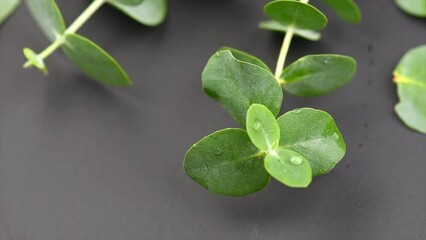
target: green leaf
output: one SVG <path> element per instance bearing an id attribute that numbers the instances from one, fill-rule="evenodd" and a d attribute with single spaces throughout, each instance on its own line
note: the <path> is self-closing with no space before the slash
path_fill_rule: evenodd
<path id="1" fill-rule="evenodd" d="M 263 160 L 264 156 L 251 142 L 246 132 L 241 129 L 225 129 L 211 134 L 192 146 L 186 154 L 184 162 L 184 169 L 187 175 L 207 189 L 211 192 L 222 195 L 239 196 L 247 195 L 261 190 L 269 183 L 270 176 L 263 167 Z"/>
<path id="2" fill-rule="evenodd" d="M 397 85 L 399 99 L 399 103 L 396 105 L 395 110 L 399 117 L 408 127 L 419 132 L 426 134 L 426 44 L 412 49 L 405 54 L 394 71 L 394 80 Z"/>
<path id="3" fill-rule="evenodd" d="M 144 0 L 141 4 L 133 6 L 128 5 L 112 0 L 114 1 L 109 1 L 109 3 L 129 16 L 140 23 L 149 26 L 156 26 L 162 23 L 166 17 L 167 11 L 167 0 Z"/>
<path id="4" fill-rule="evenodd" d="M 292 26 L 296 28 L 302 29 L 317 30 L 323 29 L 327 24 L 327 19 L 325 15 L 320 11 L 314 7 L 308 4 L 296 1 L 282 0 L 277 0 L 269 3 L 265 5 L 264 11 L 267 16 L 276 21 L 287 26 Z"/>
<path id="5" fill-rule="evenodd" d="M 77 34 L 67 34 L 65 40 L 65 44 L 61 47 L 69 59 L 83 71 L 91 77 L 103 83 L 104 83 L 116 86 L 128 86 L 132 84 L 132 82 L 119 64 L 106 52 L 94 43 L 87 39 Z"/>
<path id="6" fill-rule="evenodd" d="M 342 159 L 345 154 L 346 148 L 343 138 L 332 117 L 326 112 L 309 108 L 302 108 L 288 112 L 277 119 L 280 126 L 280 146 L 287 149 L 292 149 L 305 157 L 309 162 L 312 169 L 312 175 L 317 176 L 325 174 L 332 170 L 337 163 Z"/>
<path id="7" fill-rule="evenodd" d="M 20 0 L 0 0 L 0 25 L 13 13 L 20 4 Z"/>
<path id="8" fill-rule="evenodd" d="M 31 49 L 27 48 L 24 48 L 23 51 L 24 54 L 31 64 L 32 65 L 24 66 L 25 68 L 33 66 L 37 67 L 40 70 L 46 75 L 48 74 L 48 71 L 42 58 L 36 53 Z"/>
<path id="9" fill-rule="evenodd" d="M 250 138 L 253 144 L 258 148 L 262 150 L 270 150 L 278 148 L 280 137 L 280 128 L 275 117 L 270 110 L 266 107 L 262 105 L 258 104 L 253 104 L 249 109 L 247 115 L 247 131 Z"/>
<path id="10" fill-rule="evenodd" d="M 395 0 L 396 3 L 399 8 L 408 14 L 418 17 L 426 17 L 426 0 Z"/>
<path id="11" fill-rule="evenodd" d="M 297 96 L 316 96 L 323 95 L 343 86 L 354 78 L 356 71 L 356 61 L 350 57 L 339 55 L 324 54 L 322 55 L 309 55 L 301 58 L 284 69 L 284 70 L 280 78 L 285 81 L 282 85 L 285 90 Z"/>
<path id="12" fill-rule="evenodd" d="M 26 3 L 33 17 L 47 37 L 52 41 L 56 40 L 59 37 L 65 32 L 66 27 L 61 13 L 59 9 L 54 0 L 26 0 Z"/>
<path id="13" fill-rule="evenodd" d="M 225 50 L 229 50 L 235 58 L 242 62 L 251 63 L 270 71 L 270 69 L 263 61 L 256 57 L 252 55 L 247 53 L 240 50 L 229 47 L 222 47 L 218 50 L 220 51 Z"/>
<path id="14" fill-rule="evenodd" d="M 344 21 L 348 23 L 355 24 L 356 24 L 360 23 L 362 19 L 362 15 L 360 10 L 357 4 L 352 0 L 319 0 L 323 3 L 329 7 Z M 413 1 L 411 0 L 402 0 L 405 1 Z"/>
<path id="15" fill-rule="evenodd" d="M 132 5 L 137 5 L 141 4 L 144 0 L 108 0 L 106 1 L 121 3 L 121 4 Z"/>
<path id="16" fill-rule="evenodd" d="M 270 175 L 277 180 L 282 183 L 290 187 L 297 188 L 306 188 L 311 183 L 312 179 L 312 171 L 308 161 L 303 156 L 296 152 L 289 149 L 278 149 L 277 151 L 273 151 L 268 154 L 265 158 L 264 162 L 265 168 Z"/>
<path id="17" fill-rule="evenodd" d="M 202 80 L 204 91 L 210 96 L 221 104 L 224 108 L 237 122 L 243 126 L 246 124 L 246 117 L 247 111 L 252 104 L 256 103 L 264 105 L 271 110 L 274 115 L 277 115 L 280 109 L 283 97 L 281 89 L 275 78 L 270 71 L 253 64 L 240 61 L 235 58 L 229 50 L 225 50 L 218 52 L 211 57 L 206 66 L 202 74 Z"/>
<path id="18" fill-rule="evenodd" d="M 259 24 L 259 28 L 272 31 L 281 32 L 287 32 L 288 28 L 289 27 L 278 22 L 273 20 L 268 20 L 270 21 L 264 21 Z M 321 37 L 321 33 L 312 30 L 296 29 L 295 28 L 294 33 L 295 35 L 312 41 L 318 41 Z"/>

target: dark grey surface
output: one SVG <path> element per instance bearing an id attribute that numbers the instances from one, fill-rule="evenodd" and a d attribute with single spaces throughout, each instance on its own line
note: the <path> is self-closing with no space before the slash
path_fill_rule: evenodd
<path id="1" fill-rule="evenodd" d="M 200 74 L 209 56 L 220 46 L 227 45 L 248 51 L 264 59 L 270 66 L 274 66 L 282 36 L 256 29 L 257 22 L 264 19 L 262 7 L 266 0 L 170 0 L 168 21 L 160 27 L 151 29 L 138 25 L 110 7 L 104 7 L 80 32 L 96 41 L 115 56 L 134 79 L 134 87 L 126 89 L 115 89 L 99 85 L 81 74 L 61 54 L 56 53 L 47 61 L 51 74 L 47 79 L 35 70 L 23 70 L 21 49 L 27 45 L 39 51 L 48 44 L 23 6 L 0 30 L 0 239 L 5 240 L 45 240 L 50 239 L 91 240 L 104 239 L 125 240 L 176 239 L 181 240 L 218 239 L 358 240 L 426 240 L 426 136 L 411 131 L 401 124 L 392 109 L 397 100 L 391 74 L 394 66 L 405 50 L 426 42 L 426 22 L 403 14 L 388 0 L 358 0 L 364 14 L 364 22 L 358 26 L 345 25 L 329 13 L 330 23 L 321 42 L 313 42 L 297 39 L 290 52 L 290 60 L 312 53 L 338 53 L 352 55 L 359 61 L 359 72 L 353 82 L 339 91 L 320 98 L 298 98 L 286 94 L 283 111 L 305 106 L 323 109 L 332 114 L 345 137 L 348 148 L 347 155 L 331 174 L 316 179 L 308 190 L 289 189 L 273 181 L 265 190 L 245 198 L 230 198 L 211 194 L 184 175 L 181 165 L 186 150 L 203 136 L 221 128 L 237 126 L 217 103 L 208 98 L 201 90 Z M 57 0 L 68 23 L 89 3 L 84 0 L 73 1 Z"/>

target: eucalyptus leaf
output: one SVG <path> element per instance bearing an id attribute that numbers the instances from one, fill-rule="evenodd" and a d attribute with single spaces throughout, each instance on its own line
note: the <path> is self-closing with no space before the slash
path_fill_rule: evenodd
<path id="1" fill-rule="evenodd" d="M 282 85 L 285 90 L 297 96 L 316 96 L 323 95 L 343 86 L 354 78 L 356 71 L 356 61 L 350 57 L 339 55 L 324 54 L 320 55 L 309 55 L 301 58 L 284 69 L 284 70 L 280 78 L 285 81 Z"/>
<path id="2" fill-rule="evenodd" d="M 399 102 L 395 107 L 395 111 L 403 122 L 412 129 L 422 133 L 426 134 L 426 45 L 420 46 L 410 50 L 405 54 L 397 66 L 394 72 L 394 80 L 396 83 L 398 92 Z"/>
<path id="3" fill-rule="evenodd" d="M 263 160 L 264 156 L 251 142 L 246 132 L 241 129 L 224 129 L 208 136 L 192 146 L 186 154 L 184 162 L 184 169 L 187 175 L 207 189 L 211 192 L 218 194 L 234 196 L 241 196 L 256 192 L 261 190 L 269 183 L 270 177 L 263 166 Z"/>
<path id="4" fill-rule="evenodd" d="M 396 3 L 399 8 L 408 14 L 418 17 L 426 17 L 426 0 L 395 0 Z"/>
<path id="5" fill-rule="evenodd" d="M 289 149 L 280 149 L 273 151 L 266 156 L 264 162 L 265 168 L 270 175 L 277 180 L 282 183 L 290 187 L 297 188 L 306 188 L 311 183 L 312 179 L 312 171 L 308 161 L 305 158 L 305 157 L 296 152 Z"/>
<path id="6" fill-rule="evenodd" d="M 20 4 L 20 0 L 0 0 L 0 25 L 13 13 Z"/>
<path id="7" fill-rule="evenodd" d="M 293 150 L 304 156 L 308 160 L 311 167 L 313 176 L 319 176 L 328 173 L 342 159 L 345 154 L 346 148 L 343 138 L 332 117 L 326 112 L 309 108 L 301 108 L 286 113 L 277 119 L 280 126 L 280 147 Z"/>
<path id="8" fill-rule="evenodd" d="M 116 0 L 110 0 L 109 3 L 129 16 L 140 23 L 149 26 L 157 26 L 163 22 L 167 14 L 167 0 L 144 0 L 141 4 L 132 6 L 121 3 Z"/>
<path id="9" fill-rule="evenodd" d="M 284 33 L 288 31 L 288 26 L 285 25 L 273 20 L 268 20 L 270 21 L 264 21 L 259 24 L 259 28 L 266 30 L 274 31 L 279 32 L 284 32 Z M 312 41 L 318 41 L 321 37 L 321 33 L 312 30 L 296 29 L 295 28 L 294 33 L 295 35 Z"/>
<path id="10" fill-rule="evenodd" d="M 141 4 L 144 0 L 108 0 L 111 2 L 115 2 L 128 5 L 137 5 Z"/>
<path id="11" fill-rule="evenodd" d="M 65 39 L 65 43 L 62 47 L 64 52 L 70 60 L 84 72 L 91 77 L 103 83 L 104 83 L 116 86 L 128 86 L 132 84 L 132 82 L 119 64 L 108 53 L 91 41 L 77 34 L 68 34 Z"/>
<path id="12" fill-rule="evenodd" d="M 30 61 L 31 65 L 27 66 L 34 66 L 38 68 L 40 70 L 46 75 L 48 74 L 48 71 L 42 58 L 38 55 L 33 50 L 28 48 L 24 48 L 23 51 L 24 54 L 26 58 Z"/>
<path id="13" fill-rule="evenodd" d="M 218 52 L 211 57 L 206 66 L 202 74 L 202 80 L 204 91 L 211 97 L 220 103 L 224 108 L 237 122 L 243 126 L 246 124 L 246 117 L 247 111 L 251 105 L 256 103 L 264 105 L 276 116 L 280 109 L 283 97 L 281 89 L 275 78 L 270 71 L 256 65 L 238 60 L 235 58 L 229 50 L 225 50 Z"/>
<path id="14" fill-rule="evenodd" d="M 247 115 L 247 131 L 250 138 L 253 144 L 258 148 L 262 150 L 271 150 L 277 148 L 279 144 L 280 136 L 280 128 L 275 117 L 268 108 L 263 105 L 257 104 L 253 104 L 249 109 Z"/>
<path id="15" fill-rule="evenodd" d="M 242 62 L 251 63 L 270 71 L 270 69 L 263 61 L 256 57 L 252 55 L 237 49 L 229 47 L 223 47 L 218 50 L 220 51 L 225 50 L 229 50 L 235 58 Z"/>
<path id="16" fill-rule="evenodd" d="M 301 29 L 318 30 L 323 29 L 327 24 L 327 19 L 325 15 L 320 11 L 314 7 L 308 4 L 296 1 L 286 0 L 278 0 L 269 3 L 265 5 L 264 11 L 267 16 L 276 21 L 287 26 L 290 26 Z"/>
<path id="17" fill-rule="evenodd" d="M 52 41 L 53 41 L 62 36 L 65 31 L 66 27 L 61 13 L 55 1 L 53 0 L 26 0 L 26 3 L 33 17 L 47 37 Z"/>
<path id="18" fill-rule="evenodd" d="M 362 15 L 360 10 L 357 4 L 352 0 L 319 0 L 323 3 L 329 7 L 344 21 L 348 23 L 356 24 L 360 23 L 362 19 Z M 401 0 L 403 1 L 407 1 L 408 2 L 413 0 Z"/>

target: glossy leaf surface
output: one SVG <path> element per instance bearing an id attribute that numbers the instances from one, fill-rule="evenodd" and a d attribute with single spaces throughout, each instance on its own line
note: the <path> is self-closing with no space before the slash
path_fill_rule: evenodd
<path id="1" fill-rule="evenodd" d="M 167 0 L 144 0 L 143 2 L 137 5 L 132 6 L 121 3 L 114 1 L 108 2 L 135 20 L 142 24 L 149 26 L 156 26 L 162 23 L 166 17 L 167 11 Z"/>
<path id="2" fill-rule="evenodd" d="M 296 152 L 292 150 L 288 149 L 279 149 L 271 153 L 266 156 L 264 162 L 265 168 L 270 175 L 277 180 L 282 183 L 290 187 L 297 188 L 305 188 L 311 183 L 312 177 L 312 171 L 308 161 L 303 156 Z"/>
<path id="3" fill-rule="evenodd" d="M 325 174 L 332 170 L 337 163 L 342 159 L 345 154 L 346 148 L 343 138 L 332 117 L 326 112 L 309 108 L 302 108 L 288 112 L 277 119 L 280 126 L 280 147 L 293 150 L 304 156 L 309 162 L 312 169 L 312 175 L 317 176 Z"/>
<path id="4" fill-rule="evenodd" d="M 253 104 L 249 109 L 247 115 L 247 131 L 250 138 L 253 144 L 258 148 L 262 150 L 269 150 L 277 148 L 279 144 L 280 136 L 280 130 L 279 126 L 275 117 L 268 108 L 262 105 L 258 104 Z"/>
<path id="5" fill-rule="evenodd" d="M 252 104 L 256 103 L 264 105 L 269 108 L 274 115 L 277 115 L 280 109 L 283 97 L 281 89 L 275 78 L 270 71 L 253 64 L 240 61 L 235 58 L 229 50 L 225 50 L 218 52 L 211 57 L 206 66 L 202 74 L 202 79 L 203 87 L 206 93 L 221 104 L 224 108 L 237 122 L 243 126 L 246 124 L 246 117 L 247 111 Z"/>
<path id="6" fill-rule="evenodd" d="M 327 25 L 327 19 L 325 15 L 317 9 L 311 5 L 296 1 L 284 0 L 277 0 L 269 3 L 265 5 L 264 11 L 267 16 L 276 21 L 287 26 L 292 26 L 300 29 L 319 30 L 323 28 Z"/>
<path id="7" fill-rule="evenodd" d="M 354 78 L 356 71 L 356 63 L 354 59 L 350 57 L 339 55 L 326 54 L 322 55 L 309 55 L 301 58 L 284 69 L 281 78 L 284 82 L 282 85 L 285 90 L 297 96 L 316 96 L 323 95 L 343 86 Z"/>
<path id="8" fill-rule="evenodd" d="M 20 0 L 0 0 L 0 25 L 13 13 L 20 4 Z"/>
<path id="9" fill-rule="evenodd" d="M 278 22 L 273 20 L 268 20 L 270 21 L 264 21 L 259 24 L 259 28 L 272 31 L 281 32 L 287 32 L 288 28 L 289 27 Z M 295 28 L 294 33 L 295 35 L 312 41 L 318 41 L 321 37 L 321 33 L 312 30 L 296 29 Z"/>
<path id="10" fill-rule="evenodd" d="M 395 0 L 396 3 L 399 8 L 408 14 L 419 17 L 426 17 L 426 0 Z"/>
<path id="11" fill-rule="evenodd" d="M 241 196 L 256 192 L 262 189 L 268 184 L 270 177 L 263 166 L 263 156 L 255 146 L 251 142 L 246 132 L 241 129 L 225 129 L 214 133 L 204 138 L 190 148 L 185 157 L 184 165 L 184 169 L 187 175 L 210 191 L 217 194 L 235 196 Z"/>
<path id="12" fill-rule="evenodd" d="M 426 134 L 426 45 L 423 45 L 412 49 L 405 54 L 394 71 L 394 81 L 396 82 L 398 91 L 399 101 L 395 108 L 396 112 L 403 122 L 409 127 L 419 132 Z"/>
<path id="13" fill-rule="evenodd" d="M 229 50 L 235 58 L 242 62 L 251 63 L 270 71 L 270 69 L 263 61 L 256 57 L 250 54 L 234 48 L 228 47 L 223 47 L 218 50 L 220 51 L 225 50 Z"/>
<path id="14" fill-rule="evenodd" d="M 55 1 L 53 0 L 26 0 L 26 3 L 33 17 L 47 37 L 52 41 L 56 40 L 60 36 L 64 33 L 66 28 L 65 25 L 64 20 L 60 11 Z"/>
<path id="15" fill-rule="evenodd" d="M 329 7 L 344 21 L 348 23 L 356 24 L 360 23 L 362 19 L 362 15 L 360 10 L 357 4 L 352 0 L 319 0 L 323 3 Z M 402 0 L 405 1 L 411 1 L 409 0 Z"/>
<path id="16" fill-rule="evenodd" d="M 61 47 L 70 60 L 84 72 L 91 77 L 101 82 L 115 86 L 128 86 L 132 84 L 132 82 L 119 64 L 108 53 L 91 41 L 77 34 L 66 35 L 66 43 Z"/>

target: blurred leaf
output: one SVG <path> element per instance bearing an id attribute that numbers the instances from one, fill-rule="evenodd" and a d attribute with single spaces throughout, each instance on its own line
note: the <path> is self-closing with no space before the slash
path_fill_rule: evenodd
<path id="1" fill-rule="evenodd" d="M 332 117 L 326 112 L 309 108 L 301 108 L 286 113 L 277 119 L 280 126 L 280 147 L 293 150 L 302 155 L 308 160 L 312 170 L 312 175 L 315 176 L 323 175 L 331 171 L 338 162 L 342 159 L 345 154 L 346 148 L 343 138 Z"/>
<path id="2" fill-rule="evenodd" d="M 66 37 L 65 44 L 61 47 L 65 53 L 72 62 L 91 77 L 101 82 L 115 86 L 130 86 L 132 83 L 125 72 L 115 59 L 114 59 L 106 52 L 94 43 L 87 39 L 77 34 L 68 34 Z"/>
<path id="3" fill-rule="evenodd" d="M 20 0 L 0 0 L 0 25 L 13 13 L 20 4 Z"/>
<path id="4" fill-rule="evenodd" d="M 221 104 L 224 108 L 237 122 L 243 126 L 246 124 L 246 117 L 247 111 L 252 104 L 256 103 L 264 105 L 276 116 L 280 109 L 283 97 L 280 86 L 271 72 L 263 68 L 253 64 L 240 61 L 235 58 L 229 50 L 225 50 L 215 53 L 209 60 L 202 74 L 202 79 L 203 87 L 206 93 Z"/>
<path id="5" fill-rule="evenodd" d="M 329 7 L 344 21 L 348 23 L 355 24 L 356 24 L 360 23 L 362 19 L 362 15 L 360 10 L 357 4 L 352 0 L 319 0 L 323 3 Z M 405 1 L 411 1 L 409 0 L 402 0 Z"/>
<path id="6" fill-rule="evenodd" d="M 167 0 L 144 0 L 141 4 L 133 6 L 127 5 L 114 1 L 110 1 L 109 3 L 129 16 L 140 23 L 149 26 L 156 26 L 162 23 L 165 19 L 167 12 Z"/>
<path id="7" fill-rule="evenodd" d="M 397 85 L 399 99 L 399 103 L 396 105 L 395 110 L 399 117 L 408 127 L 419 132 L 426 134 L 426 44 L 412 49 L 405 54 L 394 71 L 394 80 Z"/>
<path id="8" fill-rule="evenodd" d="M 225 129 L 211 134 L 192 146 L 185 156 L 184 167 L 186 174 L 211 192 L 218 194 L 234 196 L 241 196 L 256 192 L 261 190 L 269 183 L 270 177 L 263 166 L 263 160 L 264 156 L 259 151 L 251 142 L 246 132 L 241 129 Z"/>
<path id="9" fill-rule="evenodd" d="M 281 32 L 287 32 L 288 28 L 289 27 L 278 22 L 273 20 L 268 20 L 270 21 L 264 21 L 259 24 L 259 28 L 272 31 Z M 318 32 L 312 30 L 296 29 L 295 28 L 294 33 L 294 34 L 300 37 L 313 41 L 317 41 L 321 38 L 321 34 Z"/>
<path id="10" fill-rule="evenodd" d="M 339 55 L 324 54 L 320 55 L 309 55 L 301 58 L 284 69 L 280 78 L 284 81 L 283 88 L 287 91 L 298 96 L 316 96 L 323 95 L 343 86 L 354 78 L 356 71 L 356 63 L 354 59 L 350 57 Z"/>
<path id="11" fill-rule="evenodd" d="M 399 8 L 408 14 L 418 17 L 426 17 L 426 0 L 395 0 L 396 3 Z"/>
<path id="12" fill-rule="evenodd" d="M 112 3 L 118 3 L 128 5 L 137 5 L 141 4 L 144 0 L 106 0 Z"/>
<path id="13" fill-rule="evenodd" d="M 26 3 L 33 17 L 47 37 L 52 41 L 56 40 L 59 37 L 65 32 L 66 27 L 61 13 L 59 9 L 54 0 L 26 0 Z"/>
<path id="14" fill-rule="evenodd" d="M 24 48 L 23 51 L 23 52 L 25 56 L 31 64 L 32 65 L 24 66 L 25 67 L 29 67 L 34 66 L 38 68 L 40 70 L 46 75 L 48 74 L 48 71 L 42 58 L 38 55 L 33 50 L 28 48 Z"/>
<path id="15" fill-rule="evenodd" d="M 267 16 L 276 21 L 287 26 L 291 26 L 300 29 L 319 30 L 324 28 L 327 24 L 327 19 L 325 15 L 320 11 L 311 5 L 296 1 L 284 0 L 278 0 L 269 3 L 265 5 L 264 11 Z"/>

